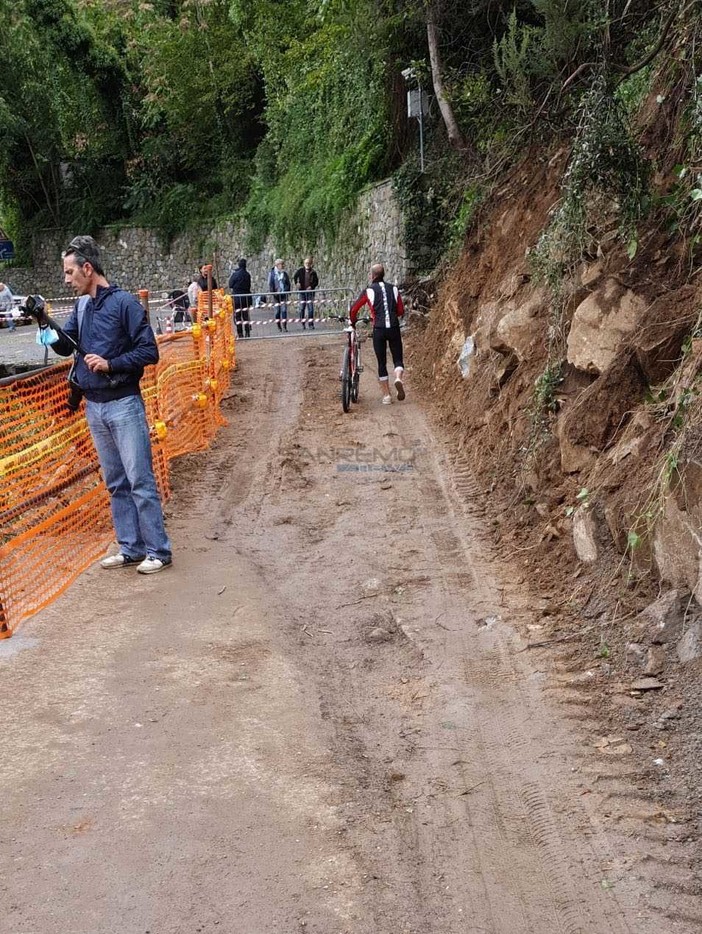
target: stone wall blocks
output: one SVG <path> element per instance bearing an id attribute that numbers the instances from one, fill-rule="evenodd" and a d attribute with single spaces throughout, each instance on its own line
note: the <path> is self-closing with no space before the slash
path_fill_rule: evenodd
<path id="1" fill-rule="evenodd" d="M 142 228 L 115 227 L 100 231 L 96 239 L 105 248 L 107 277 L 127 289 L 149 288 L 153 293 L 185 286 L 214 244 L 218 250 L 217 276 L 223 286 L 240 256 L 246 255 L 255 290 L 265 291 L 267 276 L 273 260 L 282 250 L 269 239 L 257 255 L 244 252 L 245 230 L 236 220 L 229 218 L 208 228 L 198 228 L 175 238 L 168 252 L 164 252 L 161 239 L 157 232 Z M 315 256 L 322 287 L 349 287 L 356 293 L 367 283 L 369 265 L 381 252 L 390 279 L 401 282 L 409 272 L 401 237 L 402 219 L 390 182 L 386 181 L 367 189 L 360 195 L 356 212 L 341 222 L 335 244 L 327 244 L 323 236 L 314 244 L 301 244 L 284 253 L 290 272 L 296 268 L 304 255 L 311 253 Z M 48 297 L 57 297 L 65 294 L 59 253 L 71 235 L 52 230 L 37 234 L 34 247 L 35 263 L 34 268 L 10 267 L 4 274 L 12 289 L 21 294 L 36 290 Z"/>

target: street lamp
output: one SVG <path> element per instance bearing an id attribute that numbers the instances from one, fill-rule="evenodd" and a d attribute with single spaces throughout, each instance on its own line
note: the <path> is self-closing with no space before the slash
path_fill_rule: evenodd
<path id="1" fill-rule="evenodd" d="M 425 103 L 425 99 L 420 76 L 414 67 L 409 67 L 402 70 L 401 73 L 407 85 L 416 82 L 417 88 L 409 88 L 407 92 L 407 114 L 409 118 L 414 117 L 418 119 L 419 127 L 420 149 L 420 171 L 424 174 L 424 135 L 423 122 Z"/>

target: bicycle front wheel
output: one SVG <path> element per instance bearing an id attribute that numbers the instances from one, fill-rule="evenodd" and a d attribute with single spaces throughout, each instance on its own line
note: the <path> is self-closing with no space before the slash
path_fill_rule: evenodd
<path id="1" fill-rule="evenodd" d="M 348 412 L 350 407 L 352 383 L 351 375 L 350 358 L 348 347 L 344 352 L 341 375 L 341 400 L 344 413 Z"/>
<path id="2" fill-rule="evenodd" d="M 354 349 L 354 363 L 353 374 L 351 378 L 351 391 L 350 395 L 352 403 L 357 403 L 359 396 L 360 368 L 360 353 L 357 345 Z"/>

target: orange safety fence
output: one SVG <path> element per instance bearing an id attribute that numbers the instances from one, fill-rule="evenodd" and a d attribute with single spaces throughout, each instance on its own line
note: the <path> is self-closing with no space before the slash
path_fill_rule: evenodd
<path id="1" fill-rule="evenodd" d="M 20 622 L 52 602 L 103 552 L 113 537 L 109 500 L 82 407 L 74 414 L 66 406 L 68 388 L 66 379 L 70 360 L 52 367 L 0 382 L 0 638 L 10 637 Z M 158 337 L 160 361 L 146 370 L 140 385 L 151 430 L 155 473 L 164 501 L 170 494 L 170 460 L 180 455 L 206 449 L 224 422 L 220 407 L 235 363 L 235 339 L 232 326 L 231 300 L 220 291 L 203 295 L 192 329 Z"/>

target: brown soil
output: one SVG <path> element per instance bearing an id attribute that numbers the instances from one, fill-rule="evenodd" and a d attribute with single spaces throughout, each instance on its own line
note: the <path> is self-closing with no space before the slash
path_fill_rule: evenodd
<path id="1" fill-rule="evenodd" d="M 572 672 L 580 696 L 612 734 L 637 739 L 637 786 L 663 800 L 675 793 L 689 842 L 699 840 L 702 809 L 699 723 L 702 716 L 701 660 L 679 665 L 669 647 L 659 689 L 646 694 L 630 690 L 642 667 L 626 650 L 636 640 L 637 614 L 666 589 L 656 576 L 643 516 L 650 507 L 671 433 L 672 418 L 682 389 L 693 387 L 701 364 L 695 341 L 688 357 L 681 350 L 699 315 L 700 285 L 690 274 L 690 253 L 678 237 L 675 241 L 659 217 L 642 238 L 639 254 L 631 262 L 611 230 L 604 235 L 598 257 L 602 277 L 613 277 L 647 301 L 646 313 L 609 368 L 599 375 L 582 373 L 565 363 L 555 400 L 556 410 L 535 430 L 534 386 L 547 364 L 547 314 L 535 320 L 533 351 L 523 361 L 483 348 L 469 380 L 462 379 L 456 362 L 464 337 L 477 331 L 482 309 L 528 286 L 531 276 L 527 255 L 548 223 L 550 209 L 557 200 L 564 155 L 561 151 L 550 159 L 540 151 L 531 154 L 485 208 L 461 255 L 439 290 L 429 316 L 415 316 L 416 336 L 410 358 L 418 384 L 431 403 L 431 414 L 470 467 L 489 521 L 493 551 L 542 614 L 540 640 L 568 649 L 562 659 Z M 580 563 L 574 550 L 571 516 L 580 496 L 586 496 L 599 528 L 599 557 L 594 568 Z M 587 262 L 573 276 L 563 324 L 566 332 L 573 312 L 589 291 L 580 284 Z M 579 450 L 583 467 L 567 474 L 561 467 L 561 438 Z M 636 456 L 616 461 L 608 456 L 615 444 L 629 441 L 636 445 Z M 687 433 L 697 446 L 693 461 L 698 459 L 702 415 L 698 407 Z M 641 533 L 636 553 L 627 551 L 629 530 Z M 688 619 L 699 617 L 699 605 L 690 597 Z M 660 392 L 668 404 L 651 404 Z M 648 144 L 656 145 L 652 127 Z"/>
<path id="2" fill-rule="evenodd" d="M 653 701 L 617 694 L 633 728 L 616 737 L 602 720 L 597 691 L 603 659 L 583 659 L 567 642 L 528 648 L 555 639 L 550 614 L 564 596 L 554 585 L 539 592 L 539 550 L 522 553 L 517 538 L 493 545 L 493 522 L 464 450 L 431 426 L 412 382 L 406 403 L 381 407 L 370 372 L 362 379 L 360 404 L 343 417 L 338 400 L 339 339 L 244 343 L 228 406 L 229 422 L 211 452 L 182 460 L 168 513 L 177 558 L 172 570 L 145 580 L 130 571 L 89 571 L 64 597 L 0 647 L 6 715 L 3 727 L 0 916 L 7 934 L 165 934 L 186 932 L 360 934 L 624 934 L 691 934 L 702 925 L 702 909 L 694 873 L 698 853 L 678 775 L 666 749 L 653 748 L 634 722 L 647 716 Z"/>

